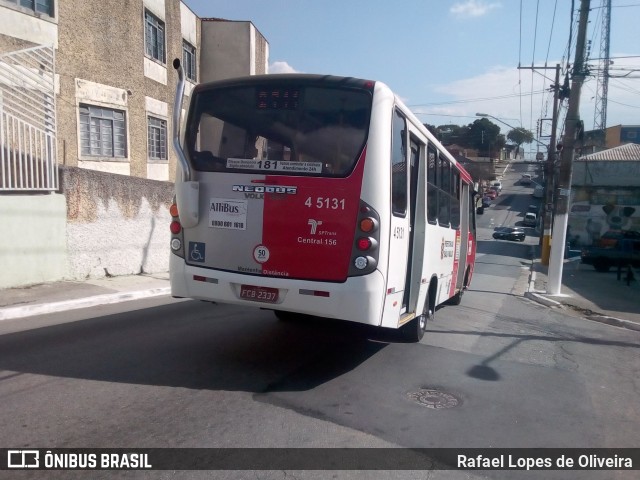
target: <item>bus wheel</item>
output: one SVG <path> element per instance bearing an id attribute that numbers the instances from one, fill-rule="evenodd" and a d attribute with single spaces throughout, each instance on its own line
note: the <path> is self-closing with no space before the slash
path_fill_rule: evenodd
<path id="1" fill-rule="evenodd" d="M 274 313 L 277 319 L 284 322 L 291 322 L 297 320 L 300 316 L 301 315 L 293 312 L 286 311 L 274 310 Z"/>
<path id="2" fill-rule="evenodd" d="M 469 276 L 469 269 L 467 268 L 465 275 L 464 283 L 463 286 L 458 293 L 453 296 L 448 302 L 451 305 L 460 305 L 462 300 L 462 298 L 464 291 L 468 284 Z"/>
<path id="3" fill-rule="evenodd" d="M 405 325 L 401 327 L 402 336 L 409 342 L 419 342 L 424 336 L 426 329 L 428 323 L 433 320 L 434 316 L 433 310 L 431 308 L 428 296 L 425 301 L 425 305 L 423 309 L 423 313 L 412 320 Z"/>

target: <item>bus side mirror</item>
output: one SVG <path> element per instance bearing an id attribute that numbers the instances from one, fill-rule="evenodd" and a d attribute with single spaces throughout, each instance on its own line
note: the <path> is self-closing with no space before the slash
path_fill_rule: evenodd
<path id="1" fill-rule="evenodd" d="M 180 222 L 184 228 L 191 228 L 196 226 L 199 221 L 199 183 L 196 181 L 186 181 L 182 182 L 177 182 L 175 186 L 176 203 L 178 207 Z"/>

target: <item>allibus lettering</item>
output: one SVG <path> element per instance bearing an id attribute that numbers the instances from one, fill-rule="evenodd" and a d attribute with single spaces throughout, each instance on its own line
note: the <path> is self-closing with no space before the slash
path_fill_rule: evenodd
<path id="1" fill-rule="evenodd" d="M 216 202 L 218 203 L 212 203 L 210 207 L 210 211 L 229 213 L 239 213 L 239 207 L 236 205 L 230 205 L 227 203 Z"/>

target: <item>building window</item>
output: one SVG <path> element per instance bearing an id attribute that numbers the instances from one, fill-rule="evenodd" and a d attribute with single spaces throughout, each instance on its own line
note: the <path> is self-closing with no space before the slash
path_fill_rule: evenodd
<path id="1" fill-rule="evenodd" d="M 192 45 L 185 41 L 183 41 L 183 66 L 186 77 L 196 83 L 196 62 L 195 49 Z"/>
<path id="2" fill-rule="evenodd" d="M 53 16 L 53 0 L 6 0 L 7 2 L 15 4 L 33 11 L 39 13 L 43 13 L 50 16 Z"/>
<path id="3" fill-rule="evenodd" d="M 167 160 L 167 121 L 150 116 L 148 118 L 148 153 L 149 159 L 156 160 Z"/>
<path id="4" fill-rule="evenodd" d="M 149 12 L 145 10 L 145 49 L 147 56 L 148 56 L 162 63 L 166 63 L 165 48 L 165 24 L 159 19 Z"/>
<path id="5" fill-rule="evenodd" d="M 88 156 L 110 157 L 113 158 L 117 157 L 122 158 L 126 158 L 126 135 L 125 112 L 123 111 L 100 107 L 85 105 L 80 105 L 80 132 L 81 154 Z"/>

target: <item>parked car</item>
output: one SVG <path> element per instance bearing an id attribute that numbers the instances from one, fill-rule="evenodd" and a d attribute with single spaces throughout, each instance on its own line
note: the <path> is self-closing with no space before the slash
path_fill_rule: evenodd
<path id="1" fill-rule="evenodd" d="M 601 272 L 606 272 L 613 266 L 619 266 L 626 269 L 629 265 L 635 268 L 640 267 L 640 239 L 624 238 L 618 240 L 614 247 L 587 246 L 582 248 L 581 253 L 581 262 L 584 264 L 593 265 L 596 271 Z"/>
<path id="2" fill-rule="evenodd" d="M 596 246 L 603 247 L 614 247 L 617 245 L 618 241 L 623 239 L 640 240 L 640 232 L 635 231 L 623 230 L 612 230 L 604 233 L 596 242 Z"/>
<path id="3" fill-rule="evenodd" d="M 530 185 L 532 182 L 532 176 L 529 174 L 523 174 L 520 180 L 520 183 L 523 185 Z"/>
<path id="4" fill-rule="evenodd" d="M 502 227 L 497 229 L 493 234 L 493 239 L 500 239 L 518 241 L 524 241 L 526 236 L 525 232 L 522 228 L 516 227 Z"/>
<path id="5" fill-rule="evenodd" d="M 538 205 L 534 204 L 530 204 L 528 207 L 528 212 L 537 213 L 539 209 Z"/>
<path id="6" fill-rule="evenodd" d="M 501 193 L 502 188 L 502 184 L 501 181 L 494 181 L 493 183 L 492 181 L 491 187 L 496 188 L 497 192 L 500 193 Z"/>
<path id="7" fill-rule="evenodd" d="M 523 223 L 526 226 L 530 226 L 535 227 L 537 223 L 537 218 L 536 214 L 531 212 L 527 212 L 525 215 Z"/>
<path id="8" fill-rule="evenodd" d="M 482 207 L 487 208 L 491 206 L 491 198 L 487 196 L 484 196 L 482 200 Z"/>

